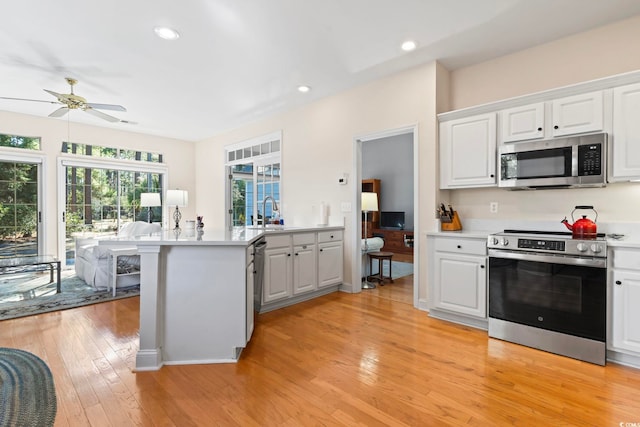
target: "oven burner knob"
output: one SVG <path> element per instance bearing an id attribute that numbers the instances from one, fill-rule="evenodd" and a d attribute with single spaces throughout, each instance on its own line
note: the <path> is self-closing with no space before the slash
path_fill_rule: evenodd
<path id="1" fill-rule="evenodd" d="M 586 252 L 588 249 L 588 245 L 584 243 L 578 243 L 576 246 L 577 250 L 580 252 Z"/>
<path id="2" fill-rule="evenodd" d="M 502 245 L 504 246 L 508 246 L 509 242 L 506 238 L 502 241 Z"/>
<path id="3" fill-rule="evenodd" d="M 602 247 L 600 245 L 596 244 L 592 244 L 591 247 L 591 251 L 595 253 L 600 253 L 602 251 Z"/>
<path id="4" fill-rule="evenodd" d="M 499 239 L 495 237 L 493 239 L 492 237 L 491 243 L 492 241 L 492 245 L 498 245 L 499 243 Z"/>

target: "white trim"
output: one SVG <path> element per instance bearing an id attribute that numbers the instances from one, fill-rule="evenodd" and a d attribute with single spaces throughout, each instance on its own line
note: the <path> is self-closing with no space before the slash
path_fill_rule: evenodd
<path id="1" fill-rule="evenodd" d="M 352 289 L 354 293 L 361 292 L 361 287 L 355 285 L 361 283 L 362 271 L 362 260 L 361 240 L 362 220 L 360 195 L 361 191 L 362 171 L 362 143 L 385 138 L 412 133 L 413 140 L 414 218 L 414 246 L 413 250 L 414 258 L 413 306 L 419 308 L 420 247 L 419 243 L 420 227 L 420 209 L 419 196 L 420 192 L 419 177 L 419 148 L 418 123 L 374 133 L 360 135 L 353 138 L 354 148 L 353 154 L 355 177 L 352 183 L 352 205 L 356 207 L 352 212 L 352 218 L 355 225 L 353 230 L 354 242 L 352 253 L 352 257 L 355 268 L 352 268 Z"/>
<path id="2" fill-rule="evenodd" d="M 231 151 L 246 148 L 251 146 L 268 142 L 271 142 L 275 140 L 282 140 L 282 130 L 279 130 L 260 136 L 234 143 L 229 144 L 224 146 L 225 151 Z"/>
<path id="3" fill-rule="evenodd" d="M 84 167 L 105 169 L 114 169 L 147 173 L 167 173 L 169 168 L 166 164 L 162 163 L 144 162 L 129 160 L 102 158 L 91 157 L 69 156 L 62 155 L 58 157 L 59 163 L 66 167 L 67 166 Z"/>

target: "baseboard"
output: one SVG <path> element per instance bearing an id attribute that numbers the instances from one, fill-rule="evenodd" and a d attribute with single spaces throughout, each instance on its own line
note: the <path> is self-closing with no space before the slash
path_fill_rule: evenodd
<path id="1" fill-rule="evenodd" d="M 160 349 L 154 349 L 152 350 L 139 350 L 136 355 L 136 363 L 135 370 L 136 372 L 145 371 L 155 371 L 160 369 L 163 365 Z"/>
<path id="2" fill-rule="evenodd" d="M 338 291 L 341 285 L 333 285 L 311 292 L 276 301 L 269 303 L 263 303 L 259 313 L 261 314 L 278 309 L 292 305 L 315 298 L 321 296 L 326 295 Z"/>
<path id="3" fill-rule="evenodd" d="M 451 313 L 433 308 L 429 310 L 429 316 L 442 320 L 448 321 L 466 326 L 468 326 L 484 330 L 488 330 L 488 319 L 482 319 L 470 317 L 469 316 Z"/>

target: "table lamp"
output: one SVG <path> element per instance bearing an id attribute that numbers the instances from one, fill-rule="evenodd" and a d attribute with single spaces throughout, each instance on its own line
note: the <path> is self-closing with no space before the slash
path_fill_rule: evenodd
<path id="1" fill-rule="evenodd" d="M 159 193 L 141 193 L 140 198 L 140 207 L 147 207 L 148 209 L 147 217 L 148 223 L 152 223 L 153 219 L 153 207 L 161 206 L 161 201 Z"/>
<path id="2" fill-rule="evenodd" d="M 361 210 L 365 213 L 364 234 L 365 241 L 364 248 L 365 253 L 369 251 L 367 239 L 368 235 L 367 227 L 368 219 L 368 212 L 378 211 L 378 203 L 377 194 L 373 192 L 362 192 L 361 199 Z M 362 284 L 362 289 L 372 289 L 376 287 L 376 285 L 368 281 L 365 273 L 365 278 Z"/>
<path id="3" fill-rule="evenodd" d="M 181 218 L 181 214 L 178 207 L 186 207 L 188 202 L 188 192 L 184 190 L 167 190 L 166 204 L 169 206 L 175 206 L 175 210 L 173 214 L 173 218 L 175 222 L 175 226 L 174 231 L 180 231 L 179 223 Z"/>

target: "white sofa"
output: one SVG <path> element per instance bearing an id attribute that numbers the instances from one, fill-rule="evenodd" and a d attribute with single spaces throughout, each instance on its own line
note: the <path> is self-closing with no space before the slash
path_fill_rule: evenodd
<path id="1" fill-rule="evenodd" d="M 361 245 L 362 259 L 362 269 L 361 271 L 363 276 L 371 274 L 368 270 L 369 266 L 367 253 L 379 251 L 384 245 L 384 240 L 379 237 L 374 237 L 370 238 L 367 238 L 366 244 L 367 250 L 365 250 L 365 239 L 362 239 Z"/>
<path id="2" fill-rule="evenodd" d="M 98 245 L 98 240 L 108 241 L 111 237 L 95 238 L 97 237 L 87 238 L 76 237 L 75 244 L 75 274 L 88 284 L 98 290 L 112 288 L 110 283 L 112 264 L 111 256 L 109 249 L 122 246 Z M 139 255 L 119 255 L 117 261 L 116 289 L 140 284 L 139 264 Z M 118 233 L 118 237 L 129 237 L 160 232 L 162 227 L 158 224 L 150 224 L 146 222 L 138 221 L 123 224 Z"/>

